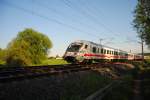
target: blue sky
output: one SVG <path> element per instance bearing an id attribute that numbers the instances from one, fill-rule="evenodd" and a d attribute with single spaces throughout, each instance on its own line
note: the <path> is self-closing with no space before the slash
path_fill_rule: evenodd
<path id="1" fill-rule="evenodd" d="M 99 43 L 99 39 L 101 38 L 103 39 L 102 44 L 116 48 L 122 49 L 127 51 L 131 51 L 134 53 L 140 52 L 140 45 L 135 41 L 139 41 L 135 30 L 132 25 L 133 16 L 133 12 L 137 2 L 136 0 L 0 0 L 0 10 L 1 14 L 0 19 L 0 48 L 6 48 L 7 44 L 14 38 L 15 38 L 18 32 L 22 31 L 26 28 L 32 28 L 47 35 L 51 39 L 53 43 L 53 47 L 51 50 L 51 55 L 57 55 L 55 54 L 63 55 L 68 45 L 72 42 L 76 40 L 87 40 Z M 150 51 L 146 49 L 145 45 L 145 51 L 148 52 Z"/>

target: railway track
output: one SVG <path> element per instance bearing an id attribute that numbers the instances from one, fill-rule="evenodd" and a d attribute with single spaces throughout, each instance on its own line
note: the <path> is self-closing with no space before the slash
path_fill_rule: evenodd
<path id="1" fill-rule="evenodd" d="M 8 82 L 16 80 L 22 80 L 26 79 L 39 77 L 44 76 L 54 75 L 65 74 L 73 72 L 77 72 L 81 71 L 97 69 L 102 67 L 106 67 L 110 66 L 111 67 L 116 65 L 112 63 L 94 63 L 92 64 L 88 64 L 90 65 L 84 64 L 73 64 L 57 65 L 53 65 L 37 66 L 30 66 L 18 67 L 14 67 L 0 68 L 0 82 Z"/>
<path id="2" fill-rule="evenodd" d="M 9 82 L 15 80 L 20 80 L 32 78 L 43 76 L 54 75 L 61 74 L 59 73 L 63 74 L 68 73 L 81 71 L 90 70 L 90 66 L 93 66 L 91 65 L 87 66 L 89 65 L 72 64 L 67 64 L 69 65 L 54 65 L 38 66 L 32 66 L 28 67 L 30 66 L 22 67 L 16 67 L 10 68 L 12 67 L 4 68 L 0 68 L 0 82 Z"/>

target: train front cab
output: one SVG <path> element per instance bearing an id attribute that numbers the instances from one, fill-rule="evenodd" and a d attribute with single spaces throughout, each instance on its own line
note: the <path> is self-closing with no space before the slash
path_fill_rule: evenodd
<path id="1" fill-rule="evenodd" d="M 70 44 L 67 49 L 64 55 L 64 58 L 67 62 L 72 63 L 78 62 L 77 61 L 76 56 L 77 58 L 78 53 L 82 47 L 83 45 L 83 43 L 75 43 L 77 42 Z"/>

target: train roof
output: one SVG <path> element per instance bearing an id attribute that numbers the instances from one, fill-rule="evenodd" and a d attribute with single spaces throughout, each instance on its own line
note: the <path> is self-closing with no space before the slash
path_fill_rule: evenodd
<path id="1" fill-rule="evenodd" d="M 78 40 L 73 42 L 79 42 L 84 43 L 91 44 L 102 47 L 103 48 L 114 49 L 114 50 L 126 53 L 128 53 L 128 52 L 118 49 L 104 45 L 103 45 L 89 41 L 85 40 Z"/>

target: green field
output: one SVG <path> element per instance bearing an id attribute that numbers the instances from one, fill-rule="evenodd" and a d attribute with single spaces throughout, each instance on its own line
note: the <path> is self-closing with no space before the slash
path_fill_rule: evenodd
<path id="1" fill-rule="evenodd" d="M 42 64 L 43 65 L 57 65 L 66 64 L 70 64 L 68 63 L 64 60 L 63 59 L 59 59 L 51 58 L 53 59 L 48 59 L 43 61 Z"/>
<path id="2" fill-rule="evenodd" d="M 63 59 L 59 59 L 51 58 L 53 59 L 49 59 L 43 60 L 44 61 L 40 64 L 34 64 L 29 66 L 33 66 L 44 65 L 57 65 L 66 64 L 70 64 L 68 63 L 64 60 Z M 5 67 L 6 62 L 1 60 L 0 61 L 0 66 L 1 64 L 3 68 L 3 64 Z"/>
<path id="3" fill-rule="evenodd" d="M 0 60 L 0 65 L 4 65 L 6 62 L 2 60 Z"/>

